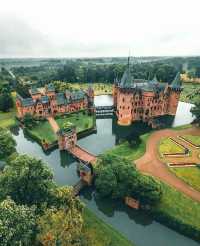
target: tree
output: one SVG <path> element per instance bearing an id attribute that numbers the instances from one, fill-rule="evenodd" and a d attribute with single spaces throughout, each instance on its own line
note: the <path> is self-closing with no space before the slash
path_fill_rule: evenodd
<path id="1" fill-rule="evenodd" d="M 191 108 L 191 113 L 196 117 L 196 121 L 200 126 L 200 96 L 197 101 L 195 103 L 194 107 Z"/>
<path id="2" fill-rule="evenodd" d="M 96 172 L 97 176 L 95 182 L 96 189 L 99 195 L 103 197 L 119 198 L 123 198 L 127 196 L 132 196 L 140 201 L 141 204 L 147 204 L 152 205 L 156 203 L 160 200 L 162 195 L 162 191 L 160 183 L 155 180 L 151 177 L 143 175 L 138 171 L 133 163 L 127 159 L 114 155 L 110 154 L 106 154 L 101 156 L 99 163 L 97 164 L 97 168 Z"/>
<path id="3" fill-rule="evenodd" d="M 7 198 L 7 199 L 1 202 L 0 205 L 0 241 L 2 246 L 13 245 L 11 246 L 29 245 L 33 245 L 32 242 L 35 236 L 36 226 L 36 224 L 34 208 L 30 208 L 26 206 L 22 205 L 16 205 L 16 203 L 9 198 Z"/>
<path id="4" fill-rule="evenodd" d="M 132 195 L 142 203 L 140 204 L 147 205 L 145 204 L 151 205 L 155 204 L 160 201 L 162 195 L 162 191 L 160 183 L 150 176 L 142 175 L 141 175 L 139 179 L 138 185 L 137 189 L 132 191 Z"/>
<path id="5" fill-rule="evenodd" d="M 53 175 L 51 171 L 42 161 L 26 155 L 18 155 L 15 160 L 11 160 L 8 165 L 4 168 L 4 172 L 0 176 L 0 195 L 3 200 L 6 196 L 10 196 L 14 201 L 19 204 L 36 205 L 39 209 L 44 203 L 48 203 L 51 198 L 51 191 L 55 186 L 53 179 Z"/>
<path id="6" fill-rule="evenodd" d="M 27 113 L 24 115 L 23 122 L 26 127 L 33 127 L 34 123 L 35 125 L 35 120 L 34 119 L 30 113 Z"/>
<path id="7" fill-rule="evenodd" d="M 95 185 L 98 193 L 102 196 L 110 196 L 113 198 L 123 198 L 129 194 L 137 185 L 139 174 L 133 163 L 126 159 L 127 158 L 120 157 L 110 154 L 106 154 L 101 156 L 101 159 L 99 164 L 98 162 L 96 173 L 97 171 L 97 177 L 95 181 Z"/>
<path id="8" fill-rule="evenodd" d="M 83 208 L 82 204 L 78 198 L 74 197 L 73 192 L 73 188 L 67 187 L 63 187 L 55 189 L 55 198 L 53 202 L 54 206 L 46 210 L 46 212 L 39 218 L 38 223 L 39 232 L 38 236 L 38 240 L 44 245 L 54 246 L 55 245 L 72 246 L 77 246 L 81 245 L 81 237 L 83 222 L 82 214 Z"/>
<path id="9" fill-rule="evenodd" d="M 9 83 L 3 83 L 3 84 L 0 89 L 0 111 L 6 112 L 10 110 L 9 109 L 13 107 L 13 100 L 11 95 Z"/>
<path id="10" fill-rule="evenodd" d="M 7 129 L 1 128 L 0 129 L 0 158 L 4 158 L 9 156 L 10 155 L 14 152 L 15 152 L 15 149 L 16 143 L 11 134 Z"/>

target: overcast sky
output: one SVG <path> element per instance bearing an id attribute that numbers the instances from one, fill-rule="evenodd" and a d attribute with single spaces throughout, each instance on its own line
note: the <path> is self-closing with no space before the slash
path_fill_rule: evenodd
<path id="1" fill-rule="evenodd" d="M 131 49 L 131 55 L 139 56 L 164 55 L 200 55 L 200 0 L 96 0 L 0 0 L 0 57 L 84 57 L 107 56 L 127 56 Z"/>

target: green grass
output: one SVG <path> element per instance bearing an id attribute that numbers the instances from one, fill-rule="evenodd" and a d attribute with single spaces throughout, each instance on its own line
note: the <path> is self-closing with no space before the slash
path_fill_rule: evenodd
<path id="1" fill-rule="evenodd" d="M 89 210 L 85 207 L 84 216 L 84 229 L 83 227 L 84 236 L 86 236 L 88 246 L 135 246 L 129 241 L 121 234 L 109 225 L 104 222 L 95 215 Z"/>
<path id="2" fill-rule="evenodd" d="M 155 214 L 156 219 L 183 233 L 186 235 L 190 236 L 200 241 L 200 203 L 196 202 L 182 193 L 173 188 L 166 184 L 162 183 L 163 189 L 163 195 L 160 203 L 156 205 L 153 209 L 153 213 Z"/>
<path id="3" fill-rule="evenodd" d="M 184 153 L 184 148 L 183 148 L 175 143 L 169 138 L 165 138 L 161 140 L 158 147 L 159 151 L 159 152 L 161 155 L 166 154 Z"/>
<path id="4" fill-rule="evenodd" d="M 16 94 L 14 91 L 12 94 L 14 106 L 9 112 L 1 112 L 0 110 L 0 127 L 7 128 L 11 128 L 11 127 L 16 125 L 16 118 L 15 120 L 16 113 L 15 102 Z"/>
<path id="5" fill-rule="evenodd" d="M 177 126 L 172 128 L 172 130 L 182 130 L 187 129 L 192 127 L 192 124 L 185 124 L 187 125 Z"/>
<path id="6" fill-rule="evenodd" d="M 117 146 L 116 146 L 110 150 L 107 151 L 107 153 L 110 153 L 125 157 L 129 159 L 130 160 L 136 160 L 143 156 L 146 150 L 146 143 L 151 133 L 147 133 L 141 136 L 140 135 L 141 142 L 140 144 L 133 147 L 127 142 L 125 142 Z"/>
<path id="7" fill-rule="evenodd" d="M 200 191 L 200 168 L 196 167 L 181 167 L 177 168 L 170 168 L 171 171 L 178 177 L 182 179 L 192 187 L 197 190 Z"/>
<path id="8" fill-rule="evenodd" d="M 49 144 L 50 144 L 58 139 L 57 138 L 57 137 L 53 131 L 51 127 L 51 126 L 48 121 L 40 121 L 37 125 L 30 129 L 27 129 L 31 134 L 32 135 L 36 138 L 41 142 L 43 140 L 44 140 Z"/>
<path id="9" fill-rule="evenodd" d="M 77 132 L 78 133 L 79 133 L 85 130 L 92 128 L 94 124 L 94 121 L 93 116 L 90 116 L 85 113 L 85 114 L 82 112 L 78 112 L 80 113 L 75 113 L 68 115 L 63 116 L 55 119 L 58 124 L 60 128 L 62 128 L 64 123 L 66 122 L 70 122 L 76 126 Z"/>
<path id="10" fill-rule="evenodd" d="M 0 127 L 7 128 L 9 128 L 15 125 L 16 125 L 16 120 L 15 118 L 16 114 L 15 109 L 12 109 L 8 112 L 0 112 Z"/>
<path id="11" fill-rule="evenodd" d="M 200 146 L 200 136 L 189 135 L 185 135 L 183 136 L 184 138 L 185 139 L 198 146 Z"/>

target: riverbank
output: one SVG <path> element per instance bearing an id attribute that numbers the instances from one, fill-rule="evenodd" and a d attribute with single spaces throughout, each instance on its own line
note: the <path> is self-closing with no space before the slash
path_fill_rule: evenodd
<path id="1" fill-rule="evenodd" d="M 83 214 L 84 222 L 83 233 L 87 240 L 88 245 L 91 246 L 133 246 L 136 244 L 133 244 L 129 241 L 121 234 L 112 227 L 104 222 L 100 219 L 91 211 L 87 208 L 85 208 L 84 211 L 84 216 Z"/>

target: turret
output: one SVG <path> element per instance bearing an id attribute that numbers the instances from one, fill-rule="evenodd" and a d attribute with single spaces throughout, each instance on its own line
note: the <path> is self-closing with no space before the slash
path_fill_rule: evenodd
<path id="1" fill-rule="evenodd" d="M 67 122 L 63 127 L 62 129 L 61 129 L 57 132 L 58 140 L 59 149 L 62 150 L 68 150 L 74 147 L 76 147 L 75 146 L 77 142 L 77 138 L 76 127 L 72 124 L 69 122 Z"/>
<path id="2" fill-rule="evenodd" d="M 180 73 L 177 73 L 177 74 L 172 82 L 169 87 L 169 97 L 168 110 L 168 114 L 173 115 L 175 115 L 177 110 L 179 100 L 181 91 L 183 90 L 182 84 L 180 76 Z"/>

